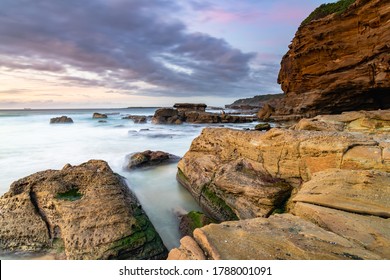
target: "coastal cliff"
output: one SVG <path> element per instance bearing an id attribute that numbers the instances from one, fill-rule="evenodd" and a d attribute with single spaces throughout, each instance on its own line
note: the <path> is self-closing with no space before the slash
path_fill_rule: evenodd
<path id="1" fill-rule="evenodd" d="M 329 114 L 340 113 L 345 111 L 385 109 L 390 108 L 390 2 L 381 0 L 357 0 L 347 8 L 320 18 L 309 21 L 310 17 L 298 29 L 288 51 L 282 59 L 278 80 L 286 97 L 274 107 L 275 112 L 270 112 L 278 119 L 289 118 L 312 117 L 319 114 Z M 264 112 L 259 115 L 263 118 Z"/>
<path id="2" fill-rule="evenodd" d="M 182 185 L 189 190 L 205 211 L 213 218 L 223 222 L 219 224 L 211 224 L 194 231 L 192 239 L 186 237 L 179 248 L 173 249 L 169 254 L 170 259 L 367 259 L 390 259 L 390 146 L 388 141 L 390 128 L 390 110 L 371 112 L 359 112 L 305 119 L 289 129 L 274 128 L 267 132 L 245 131 L 220 128 L 206 128 L 193 142 L 190 149 L 178 164 L 177 178 Z"/>

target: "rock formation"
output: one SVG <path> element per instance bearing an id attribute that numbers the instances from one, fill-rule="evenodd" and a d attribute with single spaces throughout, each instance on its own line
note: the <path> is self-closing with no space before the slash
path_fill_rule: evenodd
<path id="1" fill-rule="evenodd" d="M 257 109 L 261 108 L 266 104 L 272 100 L 281 98 L 285 95 L 281 94 L 275 94 L 259 95 L 249 98 L 239 99 L 228 105 L 225 105 L 226 108 L 233 109 L 247 110 L 252 109 Z"/>
<path id="2" fill-rule="evenodd" d="M 135 196 L 131 192 L 120 176 L 112 172 L 106 161 L 92 160 L 77 166 L 72 166 L 68 164 L 61 170 L 50 170 L 39 172 L 14 182 L 11 186 L 9 191 L 0 198 L 0 246 L 1 250 L 54 251 L 61 258 L 76 259 L 160 259 L 165 257 L 167 252 L 158 234 L 149 220 Z"/>
<path id="3" fill-rule="evenodd" d="M 134 153 L 129 156 L 129 161 L 126 168 L 131 169 L 147 167 L 155 166 L 164 163 L 169 163 L 176 162 L 181 158 L 179 157 L 165 152 L 159 151 L 155 151 L 147 150 L 143 152 Z"/>
<path id="4" fill-rule="evenodd" d="M 203 111 L 204 107 L 200 105 L 204 104 L 193 104 L 193 106 L 190 106 L 191 104 L 180 105 L 176 104 L 179 109 L 167 108 L 161 108 L 156 111 L 151 121 L 156 124 L 182 124 L 183 122 L 196 123 L 240 123 L 251 122 L 255 119 L 252 117 L 239 116 L 226 114 L 222 112 L 222 114 L 211 113 Z"/>
<path id="5" fill-rule="evenodd" d="M 134 121 L 132 122 L 139 124 L 148 122 L 147 121 L 147 116 L 130 115 L 126 115 L 128 116 L 122 117 L 122 119 L 129 119 Z"/>
<path id="6" fill-rule="evenodd" d="M 95 119 L 100 119 L 107 118 L 107 115 L 105 114 L 95 112 L 95 114 L 94 112 L 92 118 Z"/>
<path id="7" fill-rule="evenodd" d="M 179 111 L 179 112 L 186 111 L 196 111 L 205 112 L 207 105 L 202 103 L 197 104 L 193 103 L 175 103 L 173 107 Z"/>
<path id="8" fill-rule="evenodd" d="M 340 113 L 345 111 L 383 109 L 390 108 L 390 1 L 376 0 L 356 0 L 347 10 L 340 14 L 335 13 L 300 26 L 287 53 L 282 60 L 278 80 L 285 94 L 284 100 L 276 105 L 274 115 L 277 120 L 287 118 L 312 117 L 319 114 L 327 114 Z"/>
<path id="9" fill-rule="evenodd" d="M 73 123 L 73 122 L 72 118 L 65 116 L 62 116 L 60 117 L 51 118 L 50 120 L 50 124 L 65 123 Z"/>
<path id="10" fill-rule="evenodd" d="M 170 259 L 368 259 L 390 259 L 390 171 L 390 152 L 388 115 L 390 110 L 370 112 L 351 112 L 340 115 L 324 115 L 308 121 L 311 125 L 302 125 L 303 120 L 291 129 L 274 128 L 267 132 L 234 130 L 222 128 L 206 128 L 193 142 L 190 149 L 178 164 L 177 178 L 182 185 L 187 188 L 207 213 L 219 221 L 228 221 L 218 225 L 213 224 L 194 230 L 193 239 L 188 239 L 169 254 Z"/>

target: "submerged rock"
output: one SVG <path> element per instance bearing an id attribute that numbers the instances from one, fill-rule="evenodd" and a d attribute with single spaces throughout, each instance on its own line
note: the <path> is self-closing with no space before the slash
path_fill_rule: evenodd
<path id="1" fill-rule="evenodd" d="M 158 165 L 164 163 L 168 163 L 177 162 L 180 158 L 180 157 L 167 153 L 161 151 L 157 151 L 145 150 L 147 151 L 131 154 L 129 157 L 129 161 L 126 168 L 131 169 L 149 167 Z"/>
<path id="2" fill-rule="evenodd" d="M 106 162 L 98 160 L 91 160 L 78 166 L 72 166 L 68 164 L 61 170 L 50 170 L 39 172 L 14 182 L 11 186 L 9 191 L 0 198 L 0 249 L 5 250 L 41 251 L 54 252 L 61 258 L 72 259 L 160 259 L 165 258 L 167 252 L 159 236 L 143 210 L 137 199 L 119 175 L 114 174 Z"/>
<path id="3" fill-rule="evenodd" d="M 73 123 L 73 122 L 72 118 L 65 116 L 62 116 L 60 117 L 51 118 L 50 120 L 50 124 L 65 123 Z"/>

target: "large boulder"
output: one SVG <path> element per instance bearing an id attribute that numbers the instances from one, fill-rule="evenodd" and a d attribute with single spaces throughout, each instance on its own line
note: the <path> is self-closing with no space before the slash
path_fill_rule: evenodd
<path id="1" fill-rule="evenodd" d="M 278 80 L 286 96 L 283 102 L 279 103 L 276 109 L 275 115 L 292 115 L 297 114 L 305 117 L 312 117 L 319 114 L 339 113 L 345 111 L 383 109 L 390 108 L 390 74 L 388 70 L 390 66 L 389 54 L 390 48 L 390 1 L 376 0 L 369 1 L 363 0 L 357 0 L 348 8 L 318 19 L 306 22 L 300 26 L 286 54 L 281 61 L 281 67 Z M 340 5 L 335 2 L 327 5 Z M 323 5 L 319 10 L 328 8 Z M 322 11 L 316 11 L 318 15 Z"/>
<path id="2" fill-rule="evenodd" d="M 160 108 L 156 110 L 154 115 L 152 119 L 152 123 L 157 124 L 181 124 L 182 122 L 182 120 L 180 119 L 178 110 L 170 108 Z"/>
<path id="3" fill-rule="evenodd" d="M 5 250 L 17 250 L 41 252 L 46 251 L 54 251 L 59 258 L 74 259 L 160 259 L 165 257 L 167 252 L 159 236 L 143 210 L 137 199 L 119 175 L 114 174 L 106 162 L 98 160 L 91 160 L 78 166 L 67 165 L 61 170 L 50 170 L 39 172 L 14 182 L 11 186 L 9 191 L 0 198 L 0 249 Z"/>

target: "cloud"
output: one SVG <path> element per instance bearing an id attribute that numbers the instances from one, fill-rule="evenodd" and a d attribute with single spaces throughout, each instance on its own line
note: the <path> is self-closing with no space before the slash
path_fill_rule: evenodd
<path id="1" fill-rule="evenodd" d="M 69 85 L 88 87 L 105 87 L 109 90 L 119 90 L 124 93 L 163 96 L 202 96 L 209 95 L 234 96 L 238 91 L 256 89 L 252 84 L 244 84 L 251 76 L 250 62 L 255 58 L 255 53 L 246 53 L 228 44 L 225 40 L 213 37 L 204 33 L 192 33 L 188 31 L 186 25 L 174 16 L 182 9 L 175 1 L 165 0 L 144 1 L 116 0 L 72 0 L 64 1 L 42 0 L 31 1 L 13 0 L 2 0 L 0 14 L 0 65 L 9 70 L 32 70 L 57 74 L 60 82 Z M 199 7 L 203 4 L 198 2 Z"/>

